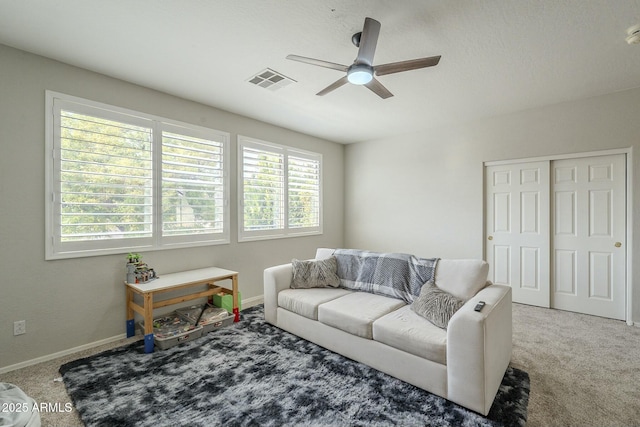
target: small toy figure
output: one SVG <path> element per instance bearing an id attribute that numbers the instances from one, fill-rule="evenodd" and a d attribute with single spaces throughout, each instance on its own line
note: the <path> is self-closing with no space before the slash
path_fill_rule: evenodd
<path id="1" fill-rule="evenodd" d="M 140 261 L 142 257 L 138 254 L 134 253 L 129 253 L 127 256 L 127 278 L 126 276 L 127 283 L 146 283 L 157 278 L 158 278 L 153 268 L 149 268 L 147 264 Z"/>

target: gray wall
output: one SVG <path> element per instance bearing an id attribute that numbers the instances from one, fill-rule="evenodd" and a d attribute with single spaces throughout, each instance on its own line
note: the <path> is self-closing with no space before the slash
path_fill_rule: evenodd
<path id="1" fill-rule="evenodd" d="M 0 321 L 0 368 L 123 334 L 124 328 L 124 256 L 117 255 L 54 261 L 44 261 L 44 91 L 48 89 L 173 119 L 231 132 L 231 244 L 227 245 L 143 253 L 146 261 L 161 273 L 215 265 L 239 271 L 243 299 L 262 296 L 262 271 L 265 267 L 287 262 L 293 257 L 312 257 L 316 247 L 348 247 L 409 252 L 424 256 L 459 258 L 483 256 L 483 205 L 482 162 L 487 161 L 632 147 L 634 175 L 640 174 L 638 155 L 640 148 L 640 89 L 636 89 L 499 117 L 380 140 L 342 146 L 144 88 L 0 45 L 0 219 Z M 324 235 L 237 244 L 236 140 L 237 133 L 322 153 L 324 157 Z M 640 271 L 634 281 L 634 321 L 640 321 Z M 634 221 L 634 265 L 640 265 L 640 220 Z M 27 320 L 27 334 L 13 337 L 13 321 Z M 633 185 L 633 213 L 640 211 L 640 185 Z"/>
<path id="2" fill-rule="evenodd" d="M 640 176 L 638 155 L 640 151 L 640 88 L 532 110 L 382 140 L 370 141 L 347 146 L 345 157 L 345 243 L 347 247 L 384 251 L 401 251 L 426 256 L 457 258 L 483 257 L 483 162 L 632 147 L 633 151 L 633 176 Z M 640 271 L 636 270 L 633 285 L 633 319 L 640 322 Z M 633 228 L 633 265 L 640 266 L 640 220 L 635 220 Z M 633 215 L 640 211 L 640 185 L 633 181 Z"/>
<path id="3" fill-rule="evenodd" d="M 145 260 L 160 273 L 178 271 L 215 265 L 239 272 L 239 284 L 243 299 L 262 296 L 262 272 L 265 267 L 288 262 L 294 257 L 312 257 L 317 247 L 343 247 L 343 230 L 344 146 L 298 133 L 175 97 L 0 45 L 0 359 L 0 368 L 123 334 L 125 327 L 124 255 L 118 255 L 51 261 L 44 261 L 45 217 L 44 169 L 45 155 L 44 138 L 45 90 L 51 90 L 224 131 L 231 133 L 231 244 L 226 245 L 148 252 L 142 252 Z M 236 152 L 236 134 L 244 135 L 322 153 L 324 164 L 324 235 L 242 243 L 237 243 Z M 28 334 L 13 337 L 13 323 L 17 320 L 26 320 Z"/>

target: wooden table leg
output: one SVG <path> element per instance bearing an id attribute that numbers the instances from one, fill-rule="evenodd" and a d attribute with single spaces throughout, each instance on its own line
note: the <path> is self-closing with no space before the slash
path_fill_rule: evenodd
<path id="1" fill-rule="evenodd" d="M 145 353 L 152 353 L 154 350 L 153 318 L 153 294 L 150 292 L 144 294 L 143 299 L 144 297 L 144 339 Z"/>
<path id="2" fill-rule="evenodd" d="M 126 287 L 126 332 L 127 338 L 133 337 L 135 334 L 135 328 L 134 311 L 131 305 L 133 303 L 134 293 L 129 287 Z"/>
<path id="3" fill-rule="evenodd" d="M 234 321 L 235 322 L 239 322 L 240 320 L 239 306 L 238 295 L 238 279 L 237 274 L 232 276 L 232 280 L 233 302 L 233 312 L 235 316 Z"/>

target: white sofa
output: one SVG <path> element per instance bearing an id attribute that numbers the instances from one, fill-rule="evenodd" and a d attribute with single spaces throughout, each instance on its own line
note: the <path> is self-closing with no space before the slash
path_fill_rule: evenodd
<path id="1" fill-rule="evenodd" d="M 446 330 L 439 328 L 414 312 L 404 301 L 375 294 L 338 288 L 291 289 L 292 263 L 268 268 L 264 271 L 264 309 L 267 322 L 342 355 L 362 363 L 484 415 L 488 414 L 511 358 L 512 346 L 512 324 L 511 287 L 487 283 L 488 264 L 480 260 L 452 260 L 440 259 L 437 265 L 434 281 L 438 287 L 467 301 L 452 317 Z M 332 255 L 333 249 L 319 248 L 315 259 L 323 259 Z M 473 309 L 480 300 L 487 304 L 479 313 Z"/>

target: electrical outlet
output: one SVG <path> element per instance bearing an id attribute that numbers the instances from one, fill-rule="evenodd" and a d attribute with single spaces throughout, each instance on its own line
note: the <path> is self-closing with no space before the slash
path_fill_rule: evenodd
<path id="1" fill-rule="evenodd" d="M 20 320 L 22 321 L 18 321 L 14 322 L 14 336 L 21 335 L 26 333 L 26 321 L 24 320 Z"/>

